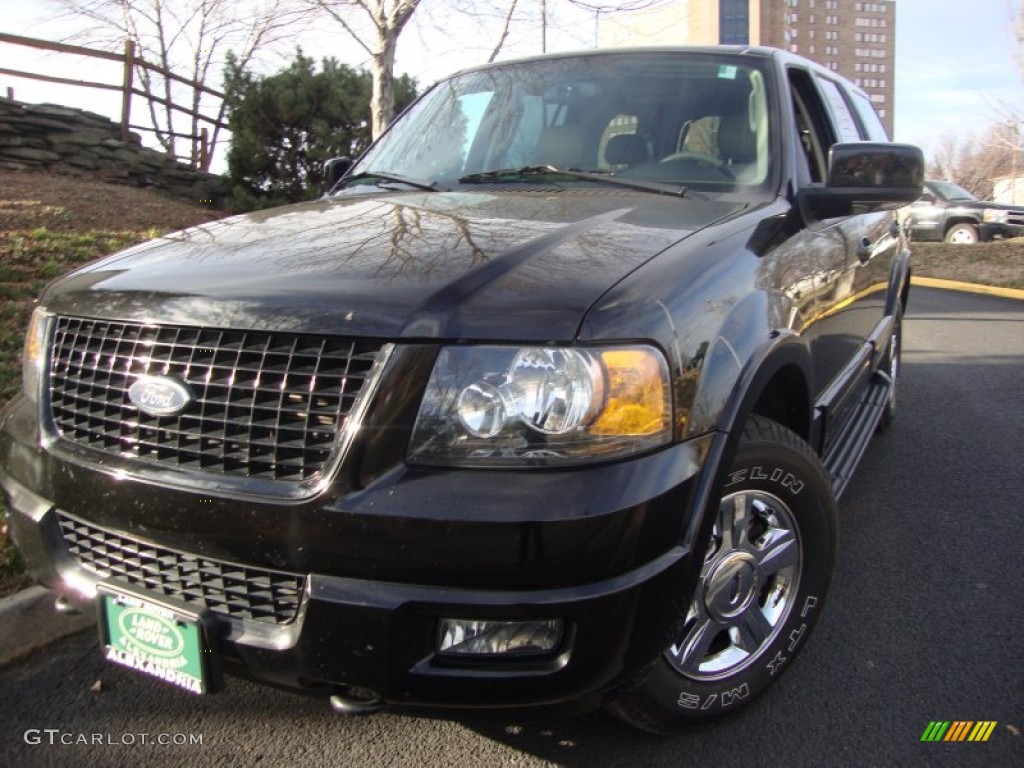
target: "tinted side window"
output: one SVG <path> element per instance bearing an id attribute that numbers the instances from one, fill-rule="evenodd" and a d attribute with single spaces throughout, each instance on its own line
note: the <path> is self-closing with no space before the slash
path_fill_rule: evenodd
<path id="1" fill-rule="evenodd" d="M 853 142 L 861 140 L 862 136 L 858 130 L 858 126 L 853 114 L 838 85 L 833 81 L 826 79 L 818 78 L 818 82 L 831 111 L 838 136 L 838 142 Z"/>
<path id="2" fill-rule="evenodd" d="M 867 139 L 872 141 L 887 142 L 889 138 L 885 128 L 868 98 L 855 90 L 851 95 L 851 100 L 860 120 Z"/>
<path id="3" fill-rule="evenodd" d="M 828 150 L 835 141 L 833 130 L 820 96 L 808 71 L 797 68 L 791 68 L 788 73 L 793 101 L 792 106 L 802 151 L 811 182 L 822 183 L 826 180 Z"/>

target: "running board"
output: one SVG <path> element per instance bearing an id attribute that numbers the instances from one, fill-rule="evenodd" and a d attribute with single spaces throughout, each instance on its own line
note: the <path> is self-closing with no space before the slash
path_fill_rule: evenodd
<path id="1" fill-rule="evenodd" d="M 876 371 L 857 405 L 857 409 L 843 433 L 835 442 L 825 459 L 825 465 L 831 477 L 835 496 L 839 498 L 845 489 L 877 428 L 883 414 L 889 393 L 893 385 L 891 377 L 887 373 Z"/>

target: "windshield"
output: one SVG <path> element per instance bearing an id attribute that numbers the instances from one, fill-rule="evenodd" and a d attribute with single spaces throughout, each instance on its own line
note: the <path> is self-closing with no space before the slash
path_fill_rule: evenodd
<path id="1" fill-rule="evenodd" d="M 502 169 L 537 168 L 586 171 L 624 179 L 650 180 L 718 192 L 767 184 L 771 169 L 768 92 L 760 63 L 747 57 L 698 53 L 651 53 L 567 57 L 517 63 L 466 73 L 440 83 L 416 102 L 352 169 L 350 175 L 374 173 L 396 175 L 447 188 L 482 179 L 474 175 Z M 495 183 L 536 183 L 538 179 L 512 174 L 486 179 Z M 565 176 L 558 184 L 593 184 L 596 180 Z"/>
<path id="2" fill-rule="evenodd" d="M 945 200 L 976 200 L 976 197 L 958 185 L 948 182 L 931 182 L 931 185 L 939 196 Z"/>

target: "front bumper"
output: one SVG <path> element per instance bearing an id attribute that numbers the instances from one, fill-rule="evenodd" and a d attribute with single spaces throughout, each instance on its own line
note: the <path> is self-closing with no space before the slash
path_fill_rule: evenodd
<path id="1" fill-rule="evenodd" d="M 981 240 L 988 241 L 995 239 L 1000 239 L 1014 238 L 1024 236 L 1024 225 L 1020 225 L 1012 223 L 984 223 L 980 225 L 979 230 Z"/>
<path id="2" fill-rule="evenodd" d="M 684 444 L 616 465 L 547 473 L 413 472 L 399 467 L 358 492 L 291 505 L 208 499 L 181 489 L 159 489 L 65 461 L 35 447 L 32 408 L 16 401 L 0 421 L 0 477 L 13 535 L 34 577 L 82 604 L 91 601 L 98 581 L 121 578 L 87 566 L 70 552 L 61 516 L 87 521 L 98 536 L 220 562 L 299 574 L 303 580 L 301 602 L 293 620 L 275 623 L 219 612 L 213 614 L 217 648 L 225 671 L 291 689 L 325 696 L 349 686 L 366 689 L 387 703 L 428 707 L 489 708 L 545 707 L 547 711 L 575 711 L 596 706 L 607 691 L 631 678 L 667 647 L 697 575 L 686 537 L 691 509 L 702 491 L 703 461 L 715 437 Z M 565 628 L 560 646 L 546 656 L 454 659 L 435 652 L 441 618 L 519 620 L 561 619 Z"/>

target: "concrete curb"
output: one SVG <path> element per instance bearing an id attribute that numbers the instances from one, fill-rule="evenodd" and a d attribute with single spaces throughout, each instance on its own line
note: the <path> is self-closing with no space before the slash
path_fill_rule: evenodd
<path id="1" fill-rule="evenodd" d="M 979 284 L 950 280 L 926 277 L 916 277 L 911 277 L 911 284 L 916 286 L 936 288 L 981 294 L 1014 299 L 1024 300 L 1024 290 Z"/>
<path id="2" fill-rule="evenodd" d="M 70 615 L 57 612 L 54 607 L 55 594 L 42 586 L 34 586 L 0 599 L 0 667 L 5 666 L 59 639 L 95 626 L 96 618 L 89 612 Z"/>

